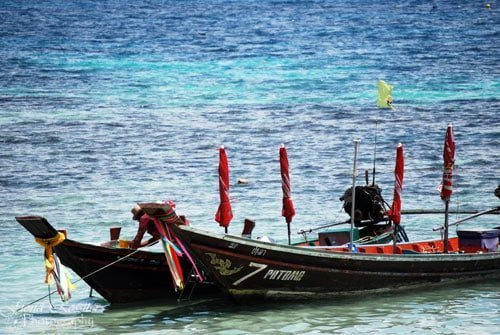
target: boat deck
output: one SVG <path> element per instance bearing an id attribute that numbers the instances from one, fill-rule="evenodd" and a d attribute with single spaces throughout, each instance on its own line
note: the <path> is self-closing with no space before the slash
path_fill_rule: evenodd
<path id="1" fill-rule="evenodd" d="M 358 253 L 373 254 L 388 254 L 427 253 L 440 253 L 444 252 L 444 244 L 442 240 L 433 240 L 431 241 L 425 241 L 402 243 L 397 243 L 395 251 L 393 244 L 365 245 L 357 245 L 356 248 Z M 448 252 L 452 253 L 455 252 L 480 252 L 484 250 L 460 250 L 459 245 L 459 241 L 457 237 L 449 238 L 449 243 Z M 343 246 L 318 246 L 313 248 L 317 249 L 341 252 L 350 252 L 349 246 L 345 245 Z"/>

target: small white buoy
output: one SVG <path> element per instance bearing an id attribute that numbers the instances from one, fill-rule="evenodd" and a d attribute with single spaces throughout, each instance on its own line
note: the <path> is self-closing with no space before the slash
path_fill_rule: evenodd
<path id="1" fill-rule="evenodd" d="M 247 185 L 249 182 L 247 179 L 241 178 L 239 179 L 238 180 L 238 184 Z"/>

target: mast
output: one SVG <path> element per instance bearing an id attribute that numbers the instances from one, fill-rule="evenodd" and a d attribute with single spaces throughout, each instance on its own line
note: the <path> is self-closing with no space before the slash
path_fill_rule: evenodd
<path id="1" fill-rule="evenodd" d="M 360 144 L 360 140 L 355 140 L 353 141 L 354 145 L 354 153 L 353 172 L 352 193 L 351 191 L 352 196 L 351 207 L 351 217 L 350 238 L 350 251 L 352 252 L 354 251 L 353 238 L 355 211 L 355 187 L 357 172 L 357 157 Z"/>

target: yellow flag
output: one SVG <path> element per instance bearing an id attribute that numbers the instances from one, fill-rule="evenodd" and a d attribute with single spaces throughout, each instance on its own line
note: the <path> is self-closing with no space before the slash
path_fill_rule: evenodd
<path id="1" fill-rule="evenodd" d="M 393 99 L 391 95 L 393 87 L 394 86 L 390 85 L 384 81 L 379 79 L 378 84 L 378 95 L 377 106 L 380 108 L 391 108 L 392 110 L 392 105 Z"/>

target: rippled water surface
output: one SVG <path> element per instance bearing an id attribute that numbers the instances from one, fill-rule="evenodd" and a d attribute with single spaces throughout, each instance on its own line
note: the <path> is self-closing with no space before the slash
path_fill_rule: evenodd
<path id="1" fill-rule="evenodd" d="M 53 297 L 53 309 L 46 298 L 21 313 L 14 310 L 46 294 L 42 250 L 14 219 L 16 215 L 41 214 L 59 228 L 65 227 L 72 239 L 99 242 L 108 238 L 108 227 L 122 225 L 122 236 L 133 236 L 136 227 L 128 211 L 138 201 L 172 199 L 196 227 L 220 231 L 213 219 L 218 203 L 217 147 L 226 145 L 231 169 L 231 193 L 234 215 L 229 232 L 240 233 L 245 216 L 257 220 L 255 235 L 268 235 L 285 242 L 286 226 L 282 217 L 278 148 L 281 143 L 287 144 L 291 169 L 292 192 L 297 213 L 292 224 L 292 231 L 346 219 L 338 198 L 350 184 L 352 175 L 353 139 L 361 139 L 358 183 L 363 183 L 362 170 L 372 170 L 376 132 L 377 181 L 391 201 L 395 150 L 398 141 L 405 145 L 404 209 L 444 207 L 436 190 L 441 177 L 443 139 L 447 123 L 453 123 L 457 145 L 455 187 L 451 203 L 453 209 L 486 209 L 499 204 L 492 191 L 500 182 L 497 171 L 500 158 L 500 3 L 492 2 L 490 9 L 478 1 L 403 1 L 387 3 L 361 0 L 347 1 L 150 1 L 134 2 L 116 1 L 3 1 L 0 10 L 0 251 L 0 333 L 187 333 L 249 334 L 387 333 L 486 334 L 499 333 L 500 292 L 496 281 L 411 292 L 302 303 L 239 307 L 224 299 L 176 305 L 162 303 L 112 308 L 100 297 L 88 298 L 88 288 L 81 281 L 71 303 L 62 305 Z M 431 229 L 442 222 L 442 216 L 403 217 L 410 239 L 438 237 Z M 394 111 L 376 109 L 376 83 L 380 78 L 394 84 Z M 476 226 L 493 227 L 500 225 L 496 215 L 475 221 Z M 239 177 L 250 180 L 246 187 L 236 184 Z"/>

